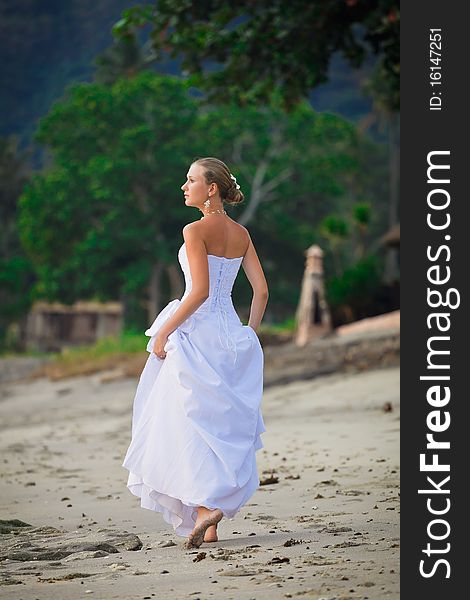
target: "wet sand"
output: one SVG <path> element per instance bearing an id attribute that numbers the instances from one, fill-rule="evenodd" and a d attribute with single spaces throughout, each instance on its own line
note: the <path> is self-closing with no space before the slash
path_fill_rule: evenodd
<path id="1" fill-rule="evenodd" d="M 184 538 L 178 537 L 157 513 L 140 508 L 139 500 L 126 489 L 127 472 L 121 465 L 130 437 L 132 401 L 137 381 L 133 379 L 103 381 L 103 374 L 54 382 L 45 379 L 4 385 L 0 388 L 1 460 L 0 520 L 18 519 L 31 527 L 10 524 L 0 536 L 2 598 L 68 600 L 89 596 L 102 599 L 242 599 L 307 598 L 317 600 L 399 598 L 399 371 L 396 367 L 353 374 L 343 373 L 266 388 L 262 408 L 267 431 L 262 436 L 264 448 L 257 453 L 260 478 L 266 481 L 234 519 L 220 522 L 218 542 L 203 544 L 198 550 L 183 550 Z"/>

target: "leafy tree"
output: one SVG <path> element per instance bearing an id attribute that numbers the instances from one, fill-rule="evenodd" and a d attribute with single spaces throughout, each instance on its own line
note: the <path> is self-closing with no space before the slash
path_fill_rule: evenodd
<path id="1" fill-rule="evenodd" d="M 18 151 L 18 141 L 14 138 L 0 138 L 0 222 L 1 226 L 0 239 L 0 347 L 4 342 L 8 325 L 14 322 L 19 322 L 29 306 L 30 301 L 28 289 L 33 279 L 33 272 L 32 267 L 21 247 L 16 226 L 17 218 L 17 201 L 29 177 L 26 153 Z"/>
<path id="2" fill-rule="evenodd" d="M 316 113 L 307 102 L 303 102 L 287 115 L 278 104 L 272 102 L 270 106 L 241 108 L 234 104 L 224 107 L 213 106 L 202 111 L 198 124 L 198 137 L 210 139 L 212 154 L 225 157 L 243 188 L 246 200 L 236 221 L 250 225 L 263 219 L 264 214 L 273 214 L 269 207 L 274 204 L 281 206 L 286 214 L 296 222 L 296 229 L 303 223 L 310 223 L 312 227 L 317 220 L 329 212 L 337 197 L 341 196 L 358 170 L 356 151 L 359 143 L 354 126 L 340 117 L 327 113 Z M 296 230 L 291 239 L 303 243 L 309 241 L 301 238 Z"/>
<path id="3" fill-rule="evenodd" d="M 110 87 L 97 84 L 74 86 L 63 102 L 56 104 L 40 125 L 36 140 L 50 147 L 55 165 L 43 174 L 36 175 L 21 198 L 20 226 L 22 240 L 31 257 L 39 279 L 35 292 L 39 296 L 71 302 L 78 298 L 96 297 L 103 300 L 121 298 L 126 305 L 128 321 L 136 319 L 143 288 L 148 290 L 144 301 L 149 317 L 153 318 L 161 303 L 162 277 L 166 265 L 173 261 L 180 240 L 174 236 L 187 220 L 187 214 L 177 182 L 184 181 L 182 173 L 190 161 L 191 127 L 196 115 L 195 103 L 188 98 L 185 84 L 176 78 L 144 73 L 130 80 L 120 80 Z"/>
<path id="4" fill-rule="evenodd" d="M 380 56 L 379 70 L 395 96 L 399 92 L 399 3 L 395 0 L 299 0 L 295 2 L 288 0 L 231 0 L 208 0 L 193 2 L 186 0 L 160 0 L 153 4 L 134 7 L 125 11 L 114 27 L 116 36 L 130 36 L 134 28 L 151 24 L 151 40 L 157 59 L 162 60 L 167 56 L 182 59 L 182 67 L 192 84 L 206 92 L 209 101 L 224 102 L 235 99 L 240 103 L 266 103 L 275 90 L 282 95 L 284 108 L 290 109 L 313 88 L 326 81 L 331 55 L 340 52 L 353 67 L 360 67 L 370 49 Z"/>
<path id="5" fill-rule="evenodd" d="M 12 137 L 10 138 L 0 138 L 0 221 L 1 225 L 0 252 L 0 256 L 5 257 L 10 255 L 18 249 L 18 242 L 15 225 L 17 200 L 23 188 L 29 177 L 29 170 L 27 166 L 27 153 L 19 150 L 18 145 L 18 140 Z"/>
<path id="6" fill-rule="evenodd" d="M 97 68 L 95 74 L 95 80 L 99 83 L 108 84 L 112 84 L 121 78 L 129 78 L 134 76 L 148 68 L 155 59 L 151 50 L 147 43 L 143 48 L 138 37 L 131 35 L 126 35 L 114 41 L 114 43 L 103 52 L 96 57 L 94 62 Z"/>
<path id="7" fill-rule="evenodd" d="M 269 319 L 284 320 L 287 311 L 293 310 L 298 300 L 298 285 L 303 273 L 305 248 L 317 240 L 317 223 L 332 211 L 349 209 L 349 198 L 345 196 L 356 180 L 358 185 L 366 170 L 362 170 L 358 157 L 362 142 L 358 139 L 354 126 L 336 115 L 315 112 L 307 102 L 300 102 L 288 115 L 274 102 L 269 106 L 240 108 L 234 103 L 226 107 L 202 105 L 197 123 L 197 136 L 205 142 L 205 149 L 226 161 L 230 166 L 245 195 L 245 202 L 234 210 L 232 216 L 239 222 L 248 226 L 260 253 L 272 293 L 269 308 Z M 236 296 L 248 302 L 249 290 L 241 282 L 237 284 Z"/>
<path id="8" fill-rule="evenodd" d="M 361 261 L 366 255 L 368 251 L 367 244 L 369 240 L 371 228 L 374 222 L 374 212 L 370 202 L 357 202 L 348 208 L 347 212 L 341 214 L 331 213 L 321 221 L 317 230 L 319 237 L 325 241 L 332 257 L 326 256 L 327 273 L 329 269 L 329 258 L 331 258 L 334 273 L 337 278 L 342 276 L 345 271 Z M 371 245 L 369 252 L 373 249 Z"/>
<path id="9" fill-rule="evenodd" d="M 365 253 L 366 237 L 372 218 L 372 213 L 371 204 L 363 202 L 356 204 L 353 208 L 353 221 L 356 227 L 358 241 L 356 251 L 356 255 L 358 259 L 362 258 Z"/>
<path id="10" fill-rule="evenodd" d="M 386 227 L 391 228 L 399 222 L 399 194 L 400 164 L 399 160 L 400 152 L 400 122 L 398 110 L 399 106 L 399 98 L 397 93 L 390 89 L 389 83 L 382 70 L 377 69 L 373 77 L 367 82 L 365 89 L 371 93 L 374 99 L 374 116 L 385 129 L 388 137 L 388 175 L 389 179 L 388 194 L 387 220 Z M 398 273 L 396 256 L 397 248 L 388 248 L 386 255 L 385 280 L 390 283 L 398 279 Z"/>
<path id="11" fill-rule="evenodd" d="M 353 68 L 359 68 L 372 51 L 377 57 L 374 73 L 364 90 L 373 96 L 377 112 L 386 107 L 389 137 L 388 202 L 388 226 L 396 222 L 398 202 L 398 127 L 400 60 L 399 41 L 400 21 L 399 2 L 395 0 L 301 0 L 295 3 L 288 0 L 260 1 L 237 0 L 227 3 L 222 0 L 207 0 L 195 3 L 184 0 L 161 0 L 157 3 L 134 7 L 125 11 L 113 29 L 116 37 L 133 35 L 134 28 L 152 26 L 150 37 L 155 58 L 162 61 L 169 57 L 181 60 L 183 73 L 191 84 L 204 92 L 206 101 L 214 103 L 267 106 L 274 97 L 280 97 L 283 110 L 290 111 L 316 87 L 327 81 L 332 55 L 342 55 Z M 350 206 L 360 196 L 351 189 Z M 339 250 L 335 241 L 335 263 L 338 270 Z"/>
<path id="12" fill-rule="evenodd" d="M 143 73 L 129 79 L 121 79 L 111 86 L 95 84 L 78 86 L 42 120 L 37 139 L 50 148 L 54 166 L 32 179 L 21 200 L 21 227 L 22 239 L 34 262 L 38 280 L 35 291 L 38 296 L 70 302 L 78 298 L 122 299 L 128 307 L 128 322 L 135 322 L 143 302 L 150 319 L 154 317 L 168 285 L 175 285 L 175 256 L 182 239 L 177 233 L 188 219 L 188 212 L 175 182 L 184 181 L 184 170 L 197 155 L 216 155 L 229 162 L 247 198 L 244 204 L 229 211 L 235 219 L 247 224 L 255 236 L 260 250 L 267 258 L 266 267 L 276 293 L 280 314 L 286 305 L 294 306 L 297 300 L 296 284 L 301 276 L 303 250 L 315 240 L 315 222 L 341 206 L 344 194 L 359 171 L 356 155 L 360 145 L 353 126 L 339 117 L 326 113 L 318 114 L 306 103 L 301 103 L 288 115 L 277 105 L 261 108 L 232 106 L 228 109 L 200 104 L 187 96 L 187 85 L 175 78 Z M 271 242 L 273 234 L 278 241 L 274 249 Z"/>
<path id="13" fill-rule="evenodd" d="M 380 298 L 382 283 L 383 264 L 381 258 L 374 254 L 369 254 L 345 269 L 341 275 L 330 278 L 327 282 L 326 291 L 328 302 L 332 310 L 334 320 L 336 324 L 357 320 L 374 314 Z"/>
<path id="14" fill-rule="evenodd" d="M 345 219 L 337 215 L 330 215 L 324 219 L 320 225 L 320 231 L 327 240 L 331 250 L 336 276 L 340 276 L 342 271 L 341 247 L 345 242 L 349 232 L 348 225 Z"/>

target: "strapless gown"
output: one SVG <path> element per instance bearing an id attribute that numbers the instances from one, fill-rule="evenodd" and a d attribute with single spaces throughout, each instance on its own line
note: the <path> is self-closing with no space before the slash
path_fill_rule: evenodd
<path id="1" fill-rule="evenodd" d="M 259 435 L 266 431 L 261 411 L 264 357 L 257 334 L 250 326 L 242 324 L 232 302 L 232 288 L 244 257 L 229 258 L 208 255 L 210 288 L 208 297 L 200 307 L 169 336 L 165 347 L 166 357 L 160 360 L 152 351 L 156 334 L 165 321 L 173 314 L 191 290 L 191 276 L 184 242 L 177 254 L 185 279 L 185 292 L 181 298 L 170 301 L 160 312 L 146 333 L 150 338 L 147 345 L 149 355 L 139 380 L 133 404 L 131 441 L 122 466 L 129 471 L 127 486 L 131 493 L 141 498 L 141 507 L 162 513 L 166 522 L 172 525 L 176 534 L 187 537 L 194 528 L 198 506 L 221 509 L 225 517 L 232 519 L 260 486 L 255 453 L 264 446 Z"/>

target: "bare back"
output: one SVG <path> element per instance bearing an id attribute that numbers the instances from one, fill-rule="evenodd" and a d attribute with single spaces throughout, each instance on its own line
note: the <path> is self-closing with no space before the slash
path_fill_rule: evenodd
<path id="1" fill-rule="evenodd" d="M 250 240 L 248 232 L 244 227 L 229 217 L 221 218 L 218 216 L 214 217 L 206 217 L 200 221 L 200 230 L 208 254 L 229 258 L 234 258 L 244 256 L 248 247 Z"/>
<path id="2" fill-rule="evenodd" d="M 242 265 L 255 294 L 263 295 L 268 293 L 268 288 L 264 273 L 255 249 L 248 231 L 246 228 L 227 216 L 221 220 L 218 216 L 214 218 L 204 218 L 198 222 L 200 232 L 206 248 L 207 254 L 212 255 L 229 258 L 243 257 Z"/>

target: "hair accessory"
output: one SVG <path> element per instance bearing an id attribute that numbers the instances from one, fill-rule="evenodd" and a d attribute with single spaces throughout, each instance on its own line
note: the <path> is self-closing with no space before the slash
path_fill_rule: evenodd
<path id="1" fill-rule="evenodd" d="M 236 185 L 236 189 L 240 189 L 240 185 L 237 183 L 236 178 L 232 175 L 234 174 L 230 174 L 231 179 L 233 180 Z"/>

